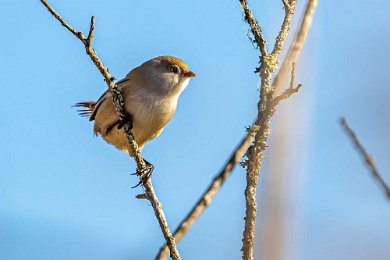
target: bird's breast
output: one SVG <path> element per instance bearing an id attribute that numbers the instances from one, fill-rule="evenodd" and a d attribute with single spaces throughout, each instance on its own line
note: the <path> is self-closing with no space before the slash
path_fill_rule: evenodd
<path id="1" fill-rule="evenodd" d="M 145 142 L 158 136 L 161 132 L 163 128 L 170 120 L 176 111 L 177 101 L 177 97 L 163 97 L 150 95 L 142 96 L 139 95 L 137 98 L 131 98 L 126 101 L 126 108 L 128 112 L 132 115 L 133 119 L 133 132 L 139 144 Z"/>

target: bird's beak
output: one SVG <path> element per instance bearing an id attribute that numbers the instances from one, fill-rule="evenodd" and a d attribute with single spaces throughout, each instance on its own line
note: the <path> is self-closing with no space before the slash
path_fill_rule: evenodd
<path id="1" fill-rule="evenodd" d="M 196 75 L 194 72 L 190 71 L 189 71 L 182 74 L 186 77 L 195 77 Z"/>

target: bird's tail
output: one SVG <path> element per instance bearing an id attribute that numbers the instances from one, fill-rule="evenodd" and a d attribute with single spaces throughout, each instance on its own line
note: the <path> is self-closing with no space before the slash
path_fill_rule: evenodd
<path id="1" fill-rule="evenodd" d="M 93 111 L 96 104 L 96 102 L 92 101 L 88 101 L 84 102 L 80 102 L 75 104 L 74 107 L 82 108 L 76 111 L 78 112 L 80 116 L 85 117 L 91 117 Z"/>

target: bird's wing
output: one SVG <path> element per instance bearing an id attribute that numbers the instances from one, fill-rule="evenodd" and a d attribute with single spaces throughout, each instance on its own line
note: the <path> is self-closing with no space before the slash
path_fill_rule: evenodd
<path id="1" fill-rule="evenodd" d="M 92 101 L 80 102 L 75 104 L 75 107 L 83 107 L 83 109 L 79 109 L 78 112 L 80 116 L 89 116 L 89 120 L 92 121 L 94 120 L 97 112 L 102 103 L 108 98 L 111 97 L 110 90 L 111 89 L 107 89 L 100 97 L 96 102 Z M 116 85 L 120 86 L 121 84 L 130 80 L 129 78 L 124 78 L 116 83 Z"/>
<path id="2" fill-rule="evenodd" d="M 96 102 L 92 111 L 91 110 L 91 114 L 89 120 L 92 121 L 94 120 L 97 112 L 101 104 L 105 101 L 108 96 L 110 96 L 110 89 L 107 89 L 100 97 L 97 102 Z"/>

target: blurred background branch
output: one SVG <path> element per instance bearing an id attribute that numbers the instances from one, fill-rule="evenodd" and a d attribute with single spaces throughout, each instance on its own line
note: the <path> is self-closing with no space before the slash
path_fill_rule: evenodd
<path id="1" fill-rule="evenodd" d="M 383 191 L 388 200 L 390 200 L 390 187 L 385 181 L 378 170 L 374 160 L 372 157 L 363 146 L 359 140 L 358 136 L 356 134 L 349 125 L 347 120 L 343 116 L 340 120 L 340 124 L 348 137 L 349 137 L 354 146 L 364 161 L 365 164 L 370 171 L 370 172 L 373 177 L 377 182 Z"/>
<path id="2" fill-rule="evenodd" d="M 256 232 L 256 258 L 277 260 L 292 259 L 302 259 L 299 255 L 300 242 L 299 238 L 303 231 L 299 226 L 302 209 L 298 209 L 302 200 L 302 183 L 304 179 L 303 167 L 309 163 L 306 152 L 308 144 L 310 114 L 312 113 L 309 104 L 314 85 L 309 88 L 305 88 L 305 94 L 284 103 L 283 108 L 273 119 L 273 130 L 270 136 L 268 153 L 263 176 L 263 184 L 260 197 L 261 211 Z M 281 92 L 287 81 L 292 65 L 299 57 L 313 20 L 314 12 L 318 4 L 318 0 L 308 0 L 300 19 L 300 25 L 290 46 L 284 58 L 284 62 L 274 79 L 273 84 L 276 92 Z M 309 80 L 312 70 L 309 62 L 299 62 L 304 69 L 302 74 L 305 82 Z"/>

